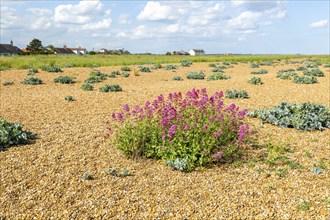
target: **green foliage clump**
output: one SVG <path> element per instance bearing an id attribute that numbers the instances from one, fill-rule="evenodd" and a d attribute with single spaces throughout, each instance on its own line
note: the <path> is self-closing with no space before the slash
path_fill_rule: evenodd
<path id="1" fill-rule="evenodd" d="M 1 83 L 5 86 L 13 85 L 15 83 L 13 82 L 8 81 Z"/>
<path id="2" fill-rule="evenodd" d="M 88 83 L 84 83 L 81 87 L 82 90 L 87 91 L 93 91 L 94 88 L 92 84 Z"/>
<path id="3" fill-rule="evenodd" d="M 207 66 L 212 67 L 216 67 L 216 64 L 212 63 L 211 63 Z"/>
<path id="4" fill-rule="evenodd" d="M 117 170 L 114 168 L 109 168 L 105 169 L 105 171 L 106 173 L 116 177 L 124 177 L 132 175 L 130 174 L 128 169 L 126 168 L 125 168 L 121 170 Z"/>
<path id="5" fill-rule="evenodd" d="M 54 81 L 56 83 L 67 84 L 71 84 L 75 83 L 74 78 L 75 77 L 67 76 L 59 76 L 55 78 Z"/>
<path id="6" fill-rule="evenodd" d="M 120 75 L 120 71 L 113 71 L 112 70 L 111 75 L 116 75 L 114 76 L 119 75 Z M 108 74 L 108 76 L 109 76 L 109 75 Z"/>
<path id="7" fill-rule="evenodd" d="M 222 73 L 215 73 L 211 75 L 207 78 L 207 81 L 224 80 L 232 78 L 231 77 L 226 75 Z"/>
<path id="8" fill-rule="evenodd" d="M 115 92 L 122 91 L 122 88 L 117 84 L 106 84 L 101 87 L 99 89 L 100 92 Z"/>
<path id="9" fill-rule="evenodd" d="M 325 63 L 327 64 L 322 65 L 327 68 L 330 67 L 330 63 Z"/>
<path id="10" fill-rule="evenodd" d="M 183 78 L 179 76 L 176 76 L 171 79 L 174 81 L 183 81 Z"/>
<path id="11" fill-rule="evenodd" d="M 23 84 L 27 84 L 34 85 L 41 84 L 44 82 L 40 79 L 35 77 L 32 77 L 24 79 L 21 83 Z"/>
<path id="12" fill-rule="evenodd" d="M 295 76 L 293 80 L 294 83 L 301 84 L 314 84 L 318 82 L 316 77 L 314 76 Z"/>
<path id="13" fill-rule="evenodd" d="M 140 72 L 151 72 L 150 68 L 145 66 L 140 66 L 139 69 Z"/>
<path id="14" fill-rule="evenodd" d="M 214 67 L 216 68 L 212 68 L 211 71 L 212 72 L 224 72 L 223 69 L 224 68 Z"/>
<path id="15" fill-rule="evenodd" d="M 303 71 L 303 74 L 307 76 L 323 77 L 324 76 L 324 72 L 319 69 L 309 69 L 311 70 L 307 70 Z"/>
<path id="16" fill-rule="evenodd" d="M 266 74 L 269 72 L 266 70 L 261 69 L 261 70 L 251 72 L 250 74 Z"/>
<path id="17" fill-rule="evenodd" d="M 262 85 L 263 83 L 260 77 L 253 77 L 249 79 L 248 82 L 248 83 L 256 85 Z"/>
<path id="18" fill-rule="evenodd" d="M 161 64 L 154 64 L 151 69 L 154 70 L 161 69 L 162 68 Z"/>
<path id="19" fill-rule="evenodd" d="M 188 79 L 201 80 L 205 78 L 205 75 L 203 71 L 198 71 L 200 72 L 189 72 L 186 74 L 186 78 Z"/>
<path id="20" fill-rule="evenodd" d="M 122 111 L 112 114 L 112 120 L 109 124 L 107 137 L 109 137 L 113 144 L 125 155 L 131 158 L 137 158 L 141 157 L 157 159 L 161 159 L 168 165 L 175 169 L 187 172 L 194 170 L 195 167 L 202 167 L 214 163 L 231 161 L 237 159 L 240 155 L 240 151 L 239 147 L 244 143 L 249 134 L 249 126 L 243 122 L 247 110 L 242 110 L 234 104 L 227 106 L 224 105 L 223 92 L 217 92 L 210 96 L 207 94 L 206 89 L 199 90 L 193 89 L 185 94 L 186 96 L 176 92 L 168 94 L 167 98 L 160 94 L 156 100 L 148 101 L 142 106 L 137 105 L 132 108 L 127 104 L 124 105 Z"/>
<path id="21" fill-rule="evenodd" d="M 181 64 L 181 66 L 186 67 L 190 67 L 188 66 L 192 65 L 193 62 L 189 60 L 184 60 L 180 62 Z"/>
<path id="22" fill-rule="evenodd" d="M 59 66 L 45 65 L 41 67 L 42 70 L 48 72 L 62 72 L 61 68 Z"/>
<path id="23" fill-rule="evenodd" d="M 306 69 L 307 68 L 318 68 L 318 66 L 322 65 L 320 63 L 308 62 L 305 64 Z"/>
<path id="24" fill-rule="evenodd" d="M 14 145 L 21 145 L 26 144 L 31 140 L 35 139 L 36 135 L 30 132 L 24 131 L 22 125 L 18 123 L 11 123 L 7 121 L 3 118 L 0 118 L 0 151 L 3 150 L 8 147 Z"/>
<path id="25" fill-rule="evenodd" d="M 34 74 L 38 73 L 38 70 L 34 68 L 30 68 L 32 69 L 29 69 L 27 75 L 36 75 Z"/>
<path id="26" fill-rule="evenodd" d="M 69 96 L 65 97 L 65 100 L 69 102 L 71 101 L 75 101 L 76 99 L 72 96 Z"/>
<path id="27" fill-rule="evenodd" d="M 122 77 L 126 78 L 130 76 L 130 74 L 126 72 L 122 72 L 121 75 Z"/>
<path id="28" fill-rule="evenodd" d="M 263 122 L 267 122 L 274 125 L 281 127 L 290 128 L 294 128 L 300 130 L 323 130 L 326 128 L 330 128 L 330 112 L 327 107 L 322 105 L 314 104 L 308 102 L 304 103 L 290 103 L 284 102 L 279 105 L 274 107 L 269 110 L 258 109 L 249 113 L 253 117 L 261 118 Z"/>
<path id="29" fill-rule="evenodd" d="M 259 65 L 256 63 L 251 63 L 250 66 L 250 68 L 259 68 Z"/>
<path id="30" fill-rule="evenodd" d="M 91 71 L 89 75 L 91 76 L 89 77 L 95 77 L 95 78 L 97 77 L 102 81 L 106 79 L 109 75 L 112 75 L 110 74 L 106 74 L 99 71 Z M 114 76 L 113 78 L 117 77 L 114 75 L 116 74 L 111 74 Z"/>
<path id="31" fill-rule="evenodd" d="M 271 61 L 264 61 L 259 64 L 261 66 L 272 66 L 273 64 L 273 62 Z"/>
<path id="32" fill-rule="evenodd" d="M 226 98 L 234 99 L 239 98 L 247 98 L 249 97 L 247 92 L 244 90 L 226 90 L 225 95 Z"/>
<path id="33" fill-rule="evenodd" d="M 308 69 L 305 67 L 301 66 L 297 68 L 297 71 L 304 71 Z"/>
<path id="34" fill-rule="evenodd" d="M 291 70 L 291 69 L 289 70 L 281 70 L 277 72 L 277 76 L 275 77 L 282 79 L 292 79 L 297 76 L 299 75 L 294 71 L 296 70 Z"/>
<path id="35" fill-rule="evenodd" d="M 124 71 L 131 71 L 131 68 L 127 66 L 123 66 L 122 68 L 121 66 L 121 70 Z"/>
<path id="36" fill-rule="evenodd" d="M 90 84 L 98 83 L 103 81 L 104 80 L 100 78 L 102 77 L 100 77 L 93 76 L 88 78 L 83 82 L 88 83 L 92 83 Z"/>
<path id="37" fill-rule="evenodd" d="M 164 66 L 164 69 L 167 70 L 176 70 L 177 68 L 177 66 L 173 65 L 168 65 Z"/>

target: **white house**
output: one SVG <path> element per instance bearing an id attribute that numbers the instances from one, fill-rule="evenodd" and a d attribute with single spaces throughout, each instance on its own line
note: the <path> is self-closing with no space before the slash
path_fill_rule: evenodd
<path id="1" fill-rule="evenodd" d="M 189 54 L 192 56 L 201 55 L 205 55 L 205 51 L 202 49 L 193 49 L 189 51 Z"/>
<path id="2" fill-rule="evenodd" d="M 80 55 L 86 55 L 87 53 L 87 52 L 86 48 L 82 48 L 80 47 L 78 48 L 67 48 L 69 49 L 75 53 L 75 54 Z M 64 48 L 66 48 L 65 46 Z"/>

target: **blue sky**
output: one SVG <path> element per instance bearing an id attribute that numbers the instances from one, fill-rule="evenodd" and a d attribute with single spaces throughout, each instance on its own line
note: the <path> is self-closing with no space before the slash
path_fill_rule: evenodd
<path id="1" fill-rule="evenodd" d="M 203 48 L 207 54 L 218 53 L 282 54 L 329 54 L 329 12 L 330 8 L 328 0 L 318 1 L 275 0 L 261 1 L 236 0 L 216 1 L 106 1 L 99 0 L 91 1 L 8 1 L 0 0 L 1 5 L 0 26 L 1 30 L 0 35 L 1 43 L 9 43 L 12 39 L 17 47 L 24 48 L 34 38 L 40 39 L 45 47 L 50 44 L 60 48 L 65 44 L 69 47 L 76 47 L 80 46 L 91 50 L 124 48 L 133 53 L 142 53 L 147 52 L 163 54 L 167 52 L 182 50 L 187 51 L 193 48 Z"/>

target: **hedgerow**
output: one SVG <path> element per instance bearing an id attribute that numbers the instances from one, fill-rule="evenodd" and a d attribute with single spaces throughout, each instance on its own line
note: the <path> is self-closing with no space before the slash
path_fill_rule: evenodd
<path id="1" fill-rule="evenodd" d="M 127 104 L 125 104 L 122 111 L 111 115 L 113 119 L 108 126 L 108 132 L 106 135 L 119 150 L 125 155 L 131 158 L 136 158 L 143 157 L 157 159 L 161 159 L 168 165 L 175 169 L 187 172 L 193 170 L 197 167 L 205 166 L 215 162 L 233 160 L 239 156 L 239 149 L 249 133 L 249 126 L 243 122 L 247 110 L 241 110 L 234 104 L 225 107 L 223 100 L 223 92 L 217 92 L 209 97 L 205 89 L 199 90 L 193 89 L 184 96 L 179 92 L 170 93 L 166 99 L 162 94 L 156 99 L 150 102 L 148 100 L 143 107 L 138 105 L 132 108 Z"/>
<path id="2" fill-rule="evenodd" d="M 290 128 L 294 128 L 300 130 L 323 130 L 326 128 L 330 128 L 330 113 L 329 109 L 325 106 L 311 103 L 307 102 L 303 103 L 290 103 L 284 102 L 268 110 L 258 109 L 249 113 L 250 116 L 259 118 L 268 123 L 281 127 Z"/>

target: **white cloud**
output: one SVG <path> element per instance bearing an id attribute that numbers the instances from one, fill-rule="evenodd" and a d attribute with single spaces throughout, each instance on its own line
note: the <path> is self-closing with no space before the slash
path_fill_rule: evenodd
<path id="1" fill-rule="evenodd" d="M 251 11 L 263 11 L 270 10 L 277 7 L 278 5 L 281 1 L 277 1 L 273 0 L 269 1 L 264 1 L 252 0 L 254 1 L 248 0 L 232 0 L 232 5 L 234 5 L 236 7 L 243 7 Z"/>
<path id="2" fill-rule="evenodd" d="M 0 7 L 1 16 L 0 17 L 0 21 L 1 29 L 16 29 L 24 27 L 24 23 L 21 16 L 20 17 L 16 10 L 5 6 L 6 7 Z"/>
<path id="3" fill-rule="evenodd" d="M 101 21 L 97 22 L 93 22 L 82 25 L 78 27 L 74 27 L 69 29 L 70 32 L 78 32 L 84 30 L 98 30 L 105 29 L 109 28 L 112 22 L 112 21 L 109 17 L 108 19 L 104 19 Z"/>
<path id="4" fill-rule="evenodd" d="M 205 25 L 209 24 L 211 21 L 217 19 L 217 18 L 220 19 L 222 15 L 219 13 L 222 12 L 224 10 L 225 6 L 223 3 L 218 3 L 214 5 L 214 6 L 202 9 L 197 13 L 193 13 L 192 15 L 188 17 L 187 22 L 188 24 L 192 26 Z"/>
<path id="5" fill-rule="evenodd" d="M 118 19 L 118 23 L 121 24 L 130 24 L 131 22 L 129 18 L 129 14 L 122 14 L 120 15 L 119 15 Z"/>
<path id="6" fill-rule="evenodd" d="M 327 26 L 328 24 L 328 20 L 326 19 L 322 19 L 324 20 L 317 21 L 310 24 L 310 27 L 313 28 L 322 28 Z"/>
<path id="7" fill-rule="evenodd" d="M 173 24 L 166 26 L 168 27 L 163 28 L 161 32 L 166 33 L 176 33 L 180 31 L 180 26 L 177 22 L 177 24 Z"/>
<path id="8" fill-rule="evenodd" d="M 149 30 L 146 25 L 141 25 L 139 26 L 133 30 L 132 35 L 133 33 L 132 38 L 148 38 L 152 37 L 152 32 L 149 27 Z"/>
<path id="9" fill-rule="evenodd" d="M 238 16 L 227 21 L 230 26 L 237 27 L 235 28 L 243 30 L 250 29 L 257 29 L 259 26 L 258 22 L 262 14 L 259 12 L 253 12 L 247 11 L 242 13 Z"/>
<path id="10" fill-rule="evenodd" d="M 71 4 L 59 5 L 55 8 L 55 21 L 60 23 L 69 24 L 84 24 L 91 21 L 91 15 L 96 14 L 101 12 L 102 8 L 102 3 L 98 0 L 94 1 L 80 1 L 78 4 L 74 5 Z"/>
<path id="11" fill-rule="evenodd" d="M 140 13 L 137 18 L 140 20 L 149 20 L 153 21 L 162 20 L 173 20 L 178 18 L 178 14 L 177 16 L 174 12 L 175 10 L 171 7 L 167 5 L 159 3 L 160 2 L 149 1 L 144 8 Z"/>

